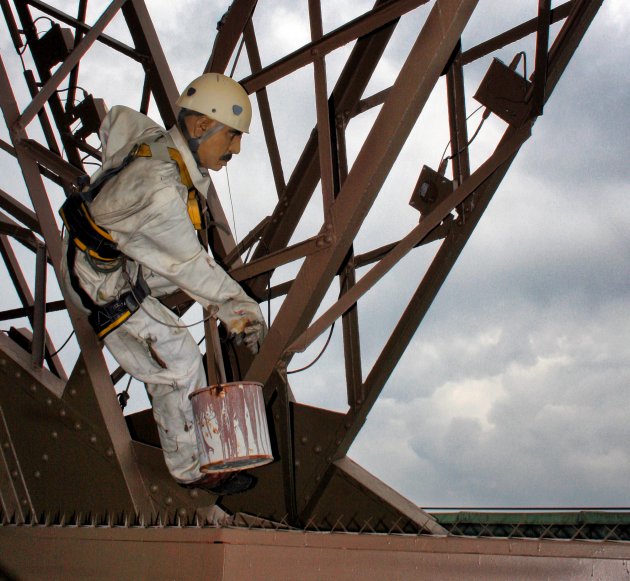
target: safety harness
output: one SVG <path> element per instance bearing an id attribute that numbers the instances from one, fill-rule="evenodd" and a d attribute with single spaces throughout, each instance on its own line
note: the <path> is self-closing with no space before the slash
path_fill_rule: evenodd
<path id="1" fill-rule="evenodd" d="M 67 253 L 68 269 L 71 284 L 79 296 L 84 307 L 90 312 L 88 319 L 100 340 L 117 328 L 139 309 L 142 302 L 150 294 L 150 290 L 142 274 L 142 267 L 139 266 L 136 284 L 130 282 L 131 290 L 122 294 L 119 298 L 104 305 L 97 305 L 81 286 L 74 270 L 77 249 L 85 253 L 88 260 L 95 269 L 104 272 L 111 272 L 124 265 L 125 258 L 108 231 L 96 224 L 90 213 L 88 205 L 97 197 L 105 183 L 120 172 L 134 160 L 140 157 L 158 159 L 175 162 L 178 166 L 181 182 L 188 188 L 187 208 L 190 219 L 196 230 L 201 230 L 207 227 L 201 198 L 193 183 L 187 168 L 179 151 L 162 143 L 137 143 L 119 165 L 104 172 L 91 184 L 71 193 L 61 207 L 59 213 L 68 232 L 70 240 Z M 94 260 L 100 261 L 102 266 L 96 264 Z"/>

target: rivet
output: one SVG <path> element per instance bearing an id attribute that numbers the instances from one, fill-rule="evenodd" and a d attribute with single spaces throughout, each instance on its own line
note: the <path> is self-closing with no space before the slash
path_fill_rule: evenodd
<path id="1" fill-rule="evenodd" d="M 0 359 L 0 365 L 5 366 L 7 362 L 6 359 L 2 358 L 4 359 Z"/>
<path id="2" fill-rule="evenodd" d="M 314 452 L 318 454 L 319 453 L 321 453 L 322 449 L 323 448 L 319 445 L 316 445 L 314 448 Z"/>
<path id="3" fill-rule="evenodd" d="M 58 433 L 55 431 L 54 430 L 51 434 L 51 436 L 53 439 L 57 439 L 58 437 Z"/>
<path id="4" fill-rule="evenodd" d="M 74 427 L 76 431 L 80 431 L 82 427 L 81 423 L 78 420 L 76 423 L 75 421 Z"/>
<path id="5" fill-rule="evenodd" d="M 158 490 L 158 486 L 155 484 L 154 484 L 150 486 L 150 488 L 151 492 L 156 493 Z"/>
<path id="6" fill-rule="evenodd" d="M 299 467 L 301 463 L 300 464 L 300 460 L 295 460 L 294 463 L 295 467 Z"/>
<path id="7" fill-rule="evenodd" d="M 329 463 L 333 462 L 332 461 L 332 457 L 327 457 L 326 460 Z"/>
<path id="8" fill-rule="evenodd" d="M 25 498 L 24 497 L 21 501 L 21 504 L 25 506 L 28 504 L 28 500 Z"/>
<path id="9" fill-rule="evenodd" d="M 308 442 L 308 438 L 307 436 L 303 436 L 301 439 L 301 443 L 304 444 L 306 444 Z"/>
<path id="10" fill-rule="evenodd" d="M 275 414 L 274 416 L 275 420 L 279 421 L 280 420 L 280 416 L 279 414 Z"/>
<path id="11" fill-rule="evenodd" d="M 19 371 L 18 371 L 15 373 L 15 377 L 18 378 L 22 377 L 21 376 L 21 372 Z"/>
<path id="12" fill-rule="evenodd" d="M 200 495 L 199 494 L 197 489 L 191 489 L 189 492 L 190 497 L 192 498 L 196 498 Z"/>
<path id="13" fill-rule="evenodd" d="M 177 510 L 179 511 L 178 512 L 179 516 L 184 517 L 187 515 L 187 511 L 186 508 L 181 508 Z"/>
<path id="14" fill-rule="evenodd" d="M 106 450 L 106 454 L 108 457 L 112 457 L 114 454 L 114 452 L 112 448 L 111 447 Z"/>
<path id="15" fill-rule="evenodd" d="M 53 402 L 51 398 L 47 398 L 46 400 L 46 404 L 50 406 L 51 406 Z"/>
<path id="16" fill-rule="evenodd" d="M 41 473 L 39 471 L 35 471 L 34 473 L 34 477 L 36 478 L 40 478 L 41 477 Z"/>
<path id="17" fill-rule="evenodd" d="M 363 402 L 363 400 L 361 399 L 357 399 L 356 402 L 357 405 L 361 405 Z"/>
<path id="18" fill-rule="evenodd" d="M 346 422 L 344 425 L 346 429 L 350 429 L 352 426 L 353 425 L 349 422 Z"/>
<path id="19" fill-rule="evenodd" d="M 169 496 L 165 498 L 165 504 L 167 505 L 171 505 L 173 501 L 172 502 L 172 497 Z"/>
<path id="20" fill-rule="evenodd" d="M 338 447 L 341 443 L 341 440 L 339 439 L 335 441 L 335 443 Z"/>
<path id="21" fill-rule="evenodd" d="M 80 376 L 81 375 L 85 375 L 86 374 L 86 370 L 83 368 L 82 367 L 79 371 Z"/>
<path id="22" fill-rule="evenodd" d="M 17 470 L 13 470 L 11 473 L 11 474 L 13 478 L 17 478 L 18 476 L 18 472 Z"/>
<path id="23" fill-rule="evenodd" d="M 46 462 L 49 460 L 49 456 L 47 454 L 43 454 L 42 456 L 42 460 Z"/>
<path id="24" fill-rule="evenodd" d="M 3 443 L 3 447 L 6 449 L 9 449 L 10 445 L 10 444 L 8 441 Z"/>
<path id="25" fill-rule="evenodd" d="M 92 444 L 96 443 L 97 439 L 97 437 L 96 436 L 92 434 L 89 439 Z"/>
<path id="26" fill-rule="evenodd" d="M 71 396 L 76 396 L 77 392 L 76 388 L 71 388 L 69 392 Z"/>
<path id="27" fill-rule="evenodd" d="M 315 477 L 315 481 L 318 482 L 322 481 L 321 480 L 321 475 L 320 477 L 319 475 Z"/>
<path id="28" fill-rule="evenodd" d="M 37 391 L 37 387 L 36 384 L 32 384 L 30 387 L 30 389 L 32 392 L 36 392 Z"/>
<path id="29" fill-rule="evenodd" d="M 65 409 L 61 409 L 59 410 L 59 414 L 61 417 L 65 417 L 66 415 L 66 411 Z"/>

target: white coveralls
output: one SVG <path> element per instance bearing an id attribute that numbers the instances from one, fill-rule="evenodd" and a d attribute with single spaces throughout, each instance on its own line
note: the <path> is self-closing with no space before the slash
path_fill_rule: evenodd
<path id="1" fill-rule="evenodd" d="M 188 397 L 192 391 L 207 385 L 201 354 L 195 340 L 174 314 L 155 298 L 181 289 L 215 315 L 230 328 L 237 322 L 245 319 L 264 328 L 264 320 L 258 304 L 210 257 L 199 242 L 187 211 L 187 188 L 182 184 L 176 162 L 152 158 L 136 158 L 121 172 L 108 180 L 89 208 L 95 222 L 108 230 L 122 253 L 127 257 L 126 267 L 130 280 L 135 282 L 139 263 L 151 293 L 133 315 L 103 339 L 105 344 L 123 369 L 145 384 L 150 397 L 167 467 L 177 482 L 190 483 L 201 478 L 191 404 Z M 201 173 L 178 127 L 167 131 L 142 114 L 122 106 L 111 108 L 101 127 L 100 135 L 103 146 L 103 168 L 92 177 L 93 182 L 102 171 L 118 166 L 134 145 L 159 136 L 157 142 L 177 149 L 181 154 L 195 186 L 204 195 L 209 188 L 209 176 Z M 77 252 L 74 270 L 82 287 L 96 304 L 106 304 L 130 289 L 120 268 L 108 274 L 94 269 L 83 252 Z M 73 291 L 66 271 L 65 276 L 66 287 L 77 303 L 81 304 L 77 294 Z"/>

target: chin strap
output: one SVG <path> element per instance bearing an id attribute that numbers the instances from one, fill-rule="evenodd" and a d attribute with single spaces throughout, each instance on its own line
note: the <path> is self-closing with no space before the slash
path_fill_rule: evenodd
<path id="1" fill-rule="evenodd" d="M 199 115 L 196 113 L 188 113 L 184 110 L 180 110 L 178 117 L 178 125 L 188 143 L 189 148 L 198 166 L 200 166 L 200 160 L 198 154 L 198 150 L 201 144 L 202 143 L 213 135 L 217 133 L 225 127 L 225 125 L 219 122 L 201 135 L 200 137 L 196 138 L 192 137 L 189 132 L 185 122 L 185 117 L 193 115 Z"/>

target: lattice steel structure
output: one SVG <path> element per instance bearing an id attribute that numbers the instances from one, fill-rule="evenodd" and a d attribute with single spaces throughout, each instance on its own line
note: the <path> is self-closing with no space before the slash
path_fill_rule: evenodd
<path id="1" fill-rule="evenodd" d="M 257 16 L 266 6 L 253 0 L 235 0 L 221 21 L 205 71 L 226 72 L 243 41 L 251 73 L 240 81 L 257 102 L 277 198 L 276 208 L 237 245 L 214 187 L 206 194 L 213 222 L 223 224 L 207 231 L 217 258 L 262 301 L 272 297 L 281 305 L 261 350 L 254 359 L 208 343 L 207 351 L 228 361 L 231 376 L 263 382 L 276 463 L 257 470 L 258 486 L 246 494 L 222 499 L 227 508 L 309 528 L 439 533 L 446 530 L 429 516 L 345 456 L 371 409 L 536 121 L 602 2 L 597 0 L 571 0 L 552 9 L 550 0 L 532 1 L 531 19 L 476 46 L 462 47 L 461 37 L 477 4 L 476 0 L 377 0 L 372 10 L 324 35 L 319 0 L 308 1 L 312 41 L 275 62 L 262 63 L 257 44 Z M 80 0 L 74 16 L 39 0 L 0 0 L 7 30 L 18 53 L 29 52 L 35 68 L 25 67 L 24 78 L 10 78 L 2 58 L 0 69 L 0 102 L 9 137 L 0 141 L 4 165 L 11 164 L 22 174 L 31 204 L 0 189 L 0 247 L 7 273 L 21 305 L 0 312 L 0 319 L 16 325 L 25 318 L 31 326 L 0 335 L 0 495 L 3 513 L 10 522 L 30 521 L 33 515 L 94 514 L 97 522 L 107 522 L 107 514 L 186 516 L 216 500 L 210 494 L 178 488 L 166 472 L 151 414 L 147 411 L 123 417 L 114 386 L 125 374 L 109 367 L 87 319 L 64 299 L 46 302 L 47 273 L 59 277 L 61 253 L 58 191 L 67 192 L 100 156 L 92 137 L 105 107 L 97 94 L 76 98 L 81 82 L 81 63 L 95 46 L 104 46 L 144 71 L 144 88 L 138 96 L 138 109 L 146 113 L 154 102 L 165 126 L 172 126 L 177 89 L 144 0 L 113 0 L 92 23 L 86 22 L 88 0 Z M 437 168 L 417 166 L 418 182 L 407 197 L 420 214 L 419 223 L 396 242 L 355 255 L 354 241 L 437 83 L 445 75 L 451 155 Z M 418 273 L 417 288 L 371 369 L 362 369 L 359 300 L 377 289 L 375 284 L 415 248 L 431 244 L 437 249 L 427 271 Z M 341 318 L 348 408 L 343 413 L 302 405 L 293 397 L 286 371 L 293 356 L 306 348 Z M 489 157 L 474 168 L 470 158 L 464 75 L 467 65 L 529 35 L 535 44 L 535 68 L 527 79 L 517 71 L 518 55 L 509 66 L 495 60 L 476 93 L 485 113 L 503 119 L 503 134 Z M 315 105 L 314 129 L 287 180 L 285 176 L 267 88 L 303 67 L 312 67 Z M 371 96 L 365 91 L 397 25 L 423 4 L 426 13 L 416 39 L 392 86 Z M 47 332 L 46 313 L 63 311 L 81 349 L 78 359 L 65 369 Z M 346 153 L 346 130 L 351 120 L 378 106 L 374 122 L 351 164 Z M 309 202 L 319 204 L 323 218 L 317 235 L 294 241 Z M 327 90 L 327 55 L 347 44 L 352 48 L 332 91 Z M 107 34 L 107 26 L 122 14 L 132 45 Z M 277 269 L 294 263 L 296 275 L 290 281 L 275 282 Z M 191 302 L 185 295 L 169 297 L 169 307 L 185 310 Z M 32 251 L 30 267 L 15 252 L 18 244 Z M 39 16 L 51 21 L 46 35 L 38 27 Z M 497 13 L 510 9 L 496 2 Z"/>

